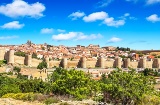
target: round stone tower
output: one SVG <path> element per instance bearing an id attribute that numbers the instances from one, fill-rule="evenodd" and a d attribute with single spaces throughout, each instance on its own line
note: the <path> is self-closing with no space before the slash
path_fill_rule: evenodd
<path id="1" fill-rule="evenodd" d="M 68 65 L 68 61 L 67 58 L 63 58 L 63 63 L 62 61 L 63 65 L 63 68 L 66 69 L 67 69 Z"/>
<path id="2" fill-rule="evenodd" d="M 118 56 L 115 60 L 115 67 L 121 68 L 121 58 L 119 57 Z"/>
<path id="3" fill-rule="evenodd" d="M 47 68 L 49 68 L 49 57 L 47 56 L 46 55 L 45 60 L 47 64 Z"/>
<path id="4" fill-rule="evenodd" d="M 102 57 L 100 57 L 99 60 L 100 68 L 105 68 L 105 59 Z"/>
<path id="5" fill-rule="evenodd" d="M 26 54 L 25 57 L 25 63 L 26 65 L 31 67 L 32 65 L 32 55 L 30 54 Z"/>
<path id="6" fill-rule="evenodd" d="M 14 64 L 14 50 L 10 50 L 9 52 L 8 59 L 8 63 L 10 64 Z"/>
<path id="7" fill-rule="evenodd" d="M 143 57 L 143 68 L 146 68 L 146 62 L 147 62 L 145 57 L 144 59 Z"/>
<path id="8" fill-rule="evenodd" d="M 0 60 L 4 60 L 5 54 L 5 50 L 4 49 L 0 49 Z"/>
<path id="9" fill-rule="evenodd" d="M 160 68 L 160 58 L 155 58 L 153 62 L 153 68 Z"/>
<path id="10" fill-rule="evenodd" d="M 142 58 L 141 60 L 140 58 L 140 67 L 142 68 L 146 68 L 146 58 Z"/>
<path id="11" fill-rule="evenodd" d="M 130 67 L 130 58 L 125 58 L 124 61 L 124 68 L 126 68 Z"/>
<path id="12" fill-rule="evenodd" d="M 82 57 L 81 60 L 81 66 L 82 68 L 86 68 L 86 61 L 87 61 L 86 57 Z"/>

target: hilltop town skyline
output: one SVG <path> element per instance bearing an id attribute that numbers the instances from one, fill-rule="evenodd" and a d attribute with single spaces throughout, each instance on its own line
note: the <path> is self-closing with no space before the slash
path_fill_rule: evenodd
<path id="1" fill-rule="evenodd" d="M 30 41 L 30 45 L 32 45 L 27 47 L 29 48 L 34 45 L 43 46 L 41 47 L 46 46 L 53 46 L 58 47 L 62 46 L 71 48 L 74 47 L 83 46 L 81 47 L 86 47 L 86 48 L 90 46 L 96 46 L 100 48 L 113 48 L 114 49 L 119 48 L 124 49 L 122 48 L 127 49 L 129 49 L 129 51 L 150 51 L 154 50 L 157 51 L 155 50 L 159 51 L 159 49 L 139 49 L 141 50 L 137 49 L 133 49 L 129 47 L 115 46 L 110 45 L 102 46 L 98 45 L 100 44 L 91 44 L 85 45 L 81 44 L 83 45 L 78 44 L 80 45 L 75 45 L 69 46 L 61 44 L 57 45 L 49 44 L 45 42 L 43 43 L 35 43 L 30 40 L 26 40 L 26 42 L 25 43 L 17 44 L 0 44 L 0 47 L 3 47 L 1 48 L 5 47 L 9 48 L 13 48 L 17 46 L 18 48 L 18 46 L 29 45 L 28 41 L 29 43 Z"/>
<path id="2" fill-rule="evenodd" d="M 0 45 L 19 45 L 25 43 L 28 38 L 33 42 L 37 44 L 41 44 L 46 43 L 50 45 L 57 45 L 73 46 L 80 45 L 87 46 L 90 44 L 103 46 L 128 47 L 132 49 L 139 50 L 152 50 L 150 49 L 158 50 L 160 49 L 158 45 L 159 44 L 160 32 L 159 26 L 160 24 L 160 11 L 156 10 L 160 7 L 160 0 L 93 0 L 68 0 L 67 2 L 63 0 L 56 0 L 52 1 L 46 0 L 0 0 L 0 18 L 4 21 L 0 21 Z"/>

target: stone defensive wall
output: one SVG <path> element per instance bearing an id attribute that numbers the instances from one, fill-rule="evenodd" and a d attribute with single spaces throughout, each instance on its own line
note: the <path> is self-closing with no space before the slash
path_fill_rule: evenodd
<path id="1" fill-rule="evenodd" d="M 106 59 L 101 57 L 96 60 L 97 59 L 93 60 L 87 59 L 86 57 L 82 57 L 78 60 L 68 60 L 67 58 L 63 58 L 63 59 L 58 61 L 50 60 L 49 61 L 49 57 L 45 57 L 45 61 L 47 62 L 48 68 L 58 67 L 69 68 L 117 68 L 115 67 L 122 68 L 129 68 L 127 67 L 136 68 L 160 68 L 160 59 L 158 58 L 152 59 L 154 60 L 149 61 L 145 58 L 143 58 L 138 61 L 132 61 L 128 58 L 126 58 L 122 61 L 123 60 L 119 57 L 114 58 L 116 59 L 106 60 Z M 42 62 L 42 60 L 34 59 L 31 54 L 26 54 L 25 57 L 22 57 L 14 55 L 14 50 L 11 50 L 7 52 L 2 51 L 2 49 L 0 49 L 0 60 L 2 60 L 6 59 L 9 65 L 10 64 L 20 64 L 25 65 L 29 67 L 37 67 L 40 62 Z"/>

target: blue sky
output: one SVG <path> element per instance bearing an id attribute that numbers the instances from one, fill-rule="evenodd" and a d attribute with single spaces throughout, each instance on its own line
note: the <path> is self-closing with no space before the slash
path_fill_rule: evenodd
<path id="1" fill-rule="evenodd" d="M 141 49 L 139 50 L 148 49 L 160 49 L 160 12 L 160 0 L 0 0 L 0 44 L 21 44 L 26 43 L 27 40 L 30 40 L 34 43 L 38 44 L 43 43 L 47 43 L 53 45 L 58 45 L 75 46 L 79 44 L 87 46 L 90 44 L 99 44 L 101 47 L 106 46 L 110 46 L 129 47 L 132 49 Z"/>

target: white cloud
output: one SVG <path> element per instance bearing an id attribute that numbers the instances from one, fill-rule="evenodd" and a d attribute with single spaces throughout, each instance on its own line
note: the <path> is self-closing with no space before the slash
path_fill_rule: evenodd
<path id="1" fill-rule="evenodd" d="M 129 13 L 125 13 L 124 15 L 120 17 L 121 19 L 126 20 L 127 18 L 131 20 L 137 20 L 137 18 L 129 15 L 131 14 Z"/>
<path id="2" fill-rule="evenodd" d="M 84 33 L 80 33 L 78 37 L 77 36 L 76 40 L 92 40 L 102 38 L 102 35 L 101 34 L 97 34 L 85 35 Z"/>
<path id="3" fill-rule="evenodd" d="M 107 25 L 108 26 L 118 27 L 124 25 L 125 23 L 125 21 L 123 20 L 114 20 L 114 18 L 112 17 L 110 18 L 106 18 L 103 23 Z"/>
<path id="4" fill-rule="evenodd" d="M 126 20 L 126 18 L 127 18 L 131 15 L 128 13 L 123 14 L 125 15 L 118 17 L 121 19 Z"/>
<path id="5" fill-rule="evenodd" d="M 19 29 L 23 28 L 24 24 L 20 24 L 19 21 L 15 21 L 7 23 L 2 26 L 1 27 L 1 28 L 6 29 Z"/>
<path id="6" fill-rule="evenodd" d="M 157 22 L 160 21 L 160 16 L 159 18 L 157 14 L 154 14 L 148 17 L 146 17 L 146 20 L 153 22 Z"/>
<path id="7" fill-rule="evenodd" d="M 65 31 L 67 30 L 58 29 L 56 30 L 61 33 L 67 32 Z"/>
<path id="8" fill-rule="evenodd" d="M 143 1 L 141 0 L 126 0 L 124 1 L 130 2 L 134 2 L 135 3 L 139 1 Z"/>
<path id="9" fill-rule="evenodd" d="M 108 17 L 108 13 L 102 11 L 100 12 L 96 12 L 84 17 L 83 20 L 86 22 L 93 22 L 99 20 L 103 20 Z"/>
<path id="10" fill-rule="evenodd" d="M 147 0 L 147 4 L 149 5 L 150 4 L 160 3 L 160 0 Z"/>
<path id="11" fill-rule="evenodd" d="M 49 34 L 53 33 L 54 29 L 50 28 L 44 28 L 42 29 L 41 30 L 41 34 Z"/>
<path id="12" fill-rule="evenodd" d="M 77 35 L 77 33 L 75 32 L 70 32 L 68 33 L 62 34 L 62 33 L 57 35 L 53 35 L 52 38 L 52 39 L 57 41 L 68 40 L 75 38 Z"/>
<path id="13" fill-rule="evenodd" d="M 105 7 L 109 5 L 112 1 L 115 1 L 113 0 L 101 0 L 101 1 L 97 3 L 98 7 Z"/>
<path id="14" fill-rule="evenodd" d="M 124 14 L 124 16 L 119 17 L 123 19 L 117 20 L 116 21 L 113 17 L 109 17 L 108 13 L 107 13 L 103 11 L 100 12 L 96 12 L 84 17 L 83 20 L 86 22 L 94 22 L 98 20 L 104 21 L 103 22 L 103 24 L 106 24 L 108 26 L 117 27 L 121 26 L 125 24 L 126 17 L 130 16 L 130 14 L 128 13 Z"/>
<path id="15" fill-rule="evenodd" d="M 75 12 L 69 15 L 68 17 L 72 19 L 73 20 L 77 20 L 75 19 L 80 18 L 86 15 L 84 14 L 86 13 L 78 11 L 76 12 Z"/>
<path id="16" fill-rule="evenodd" d="M 19 17 L 24 17 L 26 16 L 35 18 L 39 18 L 43 16 L 43 13 L 41 13 L 45 10 L 45 6 L 42 4 L 38 2 L 32 4 L 28 4 L 28 3 L 22 0 L 13 0 L 13 2 L 9 4 L 3 5 L 0 6 L 0 13 L 5 15 L 6 16 L 14 18 Z"/>
<path id="17" fill-rule="evenodd" d="M 129 13 L 125 13 L 124 16 L 127 17 L 131 15 Z"/>
<path id="18" fill-rule="evenodd" d="M 133 20 L 137 20 L 137 18 L 135 17 L 131 17 L 133 16 L 129 17 L 129 19 Z"/>
<path id="19" fill-rule="evenodd" d="M 123 39 L 117 37 L 113 37 L 106 42 L 108 43 L 112 43 L 119 42 Z"/>
<path id="20" fill-rule="evenodd" d="M 70 40 L 93 40 L 99 38 L 103 37 L 102 36 L 101 34 L 97 34 L 85 35 L 84 33 L 80 32 L 70 32 L 68 33 L 62 33 L 57 35 L 53 35 L 52 38 L 52 39 L 57 41 Z"/>
<path id="21" fill-rule="evenodd" d="M 17 36 L 0 36 L 0 40 L 4 40 L 15 39 L 19 37 Z"/>

